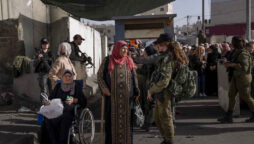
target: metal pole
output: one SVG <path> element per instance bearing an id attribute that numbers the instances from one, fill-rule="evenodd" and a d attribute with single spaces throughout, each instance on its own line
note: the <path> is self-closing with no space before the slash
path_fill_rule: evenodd
<path id="1" fill-rule="evenodd" d="M 251 0 L 246 0 L 246 37 L 248 41 L 251 41 Z"/>
<path id="2" fill-rule="evenodd" d="M 189 23 L 190 16 L 188 15 L 187 15 L 187 35 L 189 35 L 189 25 L 190 21 Z"/>
<path id="3" fill-rule="evenodd" d="M 204 24 L 205 20 L 205 4 L 204 0 L 202 0 L 202 32 L 204 32 L 205 28 L 205 22 Z"/>

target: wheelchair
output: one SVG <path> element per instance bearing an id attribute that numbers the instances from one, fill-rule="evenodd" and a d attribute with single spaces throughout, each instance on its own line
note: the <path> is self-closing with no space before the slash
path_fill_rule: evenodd
<path id="1" fill-rule="evenodd" d="M 85 108 L 81 110 L 79 106 L 75 106 L 75 114 L 74 119 L 72 123 L 72 125 L 69 131 L 68 138 L 68 144 L 92 144 L 94 138 L 95 130 L 95 125 L 94 118 L 91 111 L 87 108 Z"/>
<path id="2" fill-rule="evenodd" d="M 92 144 L 93 140 L 94 140 L 95 130 L 95 123 L 93 115 L 91 111 L 87 108 L 81 109 L 82 108 L 78 105 L 76 105 L 74 109 L 74 118 L 72 122 L 72 124 L 69 130 L 68 139 L 68 144 Z M 81 86 L 83 89 L 83 80 L 75 80 L 75 82 Z M 61 80 L 59 80 L 58 83 L 61 83 Z"/>
<path id="3" fill-rule="evenodd" d="M 68 144 L 92 144 L 93 140 L 94 140 L 95 130 L 95 123 L 93 115 L 91 111 L 87 108 L 81 109 L 82 108 L 78 105 L 76 105 L 74 109 L 74 120 L 73 120 L 71 128 L 69 129 L 68 140 Z M 82 88 L 83 86 L 83 80 L 75 80 L 76 82 L 77 83 L 81 85 Z"/>

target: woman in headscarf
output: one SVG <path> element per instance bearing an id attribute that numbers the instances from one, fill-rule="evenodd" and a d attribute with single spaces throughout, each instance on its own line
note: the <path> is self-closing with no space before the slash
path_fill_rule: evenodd
<path id="1" fill-rule="evenodd" d="M 46 119 L 46 123 L 50 138 L 51 144 L 67 144 L 68 133 L 72 123 L 74 116 L 74 106 L 77 104 L 84 108 L 86 105 L 86 99 L 82 91 L 82 86 L 77 83 L 73 80 L 73 75 L 72 71 L 68 70 L 64 70 L 63 74 L 62 72 L 61 82 L 56 85 L 52 93 L 49 97 L 49 101 L 46 101 L 45 104 L 46 105 L 50 104 L 50 100 L 57 98 L 60 98 L 64 106 L 63 114 L 59 117 L 54 119 Z"/>
<path id="2" fill-rule="evenodd" d="M 49 77 L 51 81 L 53 90 L 55 86 L 56 85 L 58 80 L 60 80 L 62 75 L 63 71 L 68 69 L 69 70 L 73 73 L 73 79 L 75 80 L 77 76 L 77 74 L 75 68 L 72 63 L 69 57 L 72 51 L 71 52 L 71 47 L 69 43 L 65 42 L 64 42 L 60 44 L 58 48 L 58 56 L 59 56 L 53 65 L 49 73 Z"/>
<path id="3" fill-rule="evenodd" d="M 231 49 L 228 43 L 223 43 L 222 46 L 222 54 L 221 55 L 222 57 L 227 59 L 228 61 L 229 59 L 229 57 L 231 53 Z"/>
<path id="4" fill-rule="evenodd" d="M 206 75 L 206 94 L 209 95 L 217 96 L 218 92 L 218 88 L 217 71 L 217 64 L 219 57 L 220 59 L 220 54 L 218 53 L 218 49 L 215 45 L 211 45 L 208 50 L 209 52 L 207 58 Z"/>
<path id="5" fill-rule="evenodd" d="M 132 144 L 131 117 L 131 110 L 133 106 L 133 103 L 139 95 L 138 83 L 137 82 L 135 69 L 137 69 L 132 59 L 128 55 L 128 49 L 126 41 L 118 41 L 115 45 L 111 56 L 105 58 L 100 67 L 98 73 L 98 83 L 103 95 L 105 98 L 105 144 Z"/>

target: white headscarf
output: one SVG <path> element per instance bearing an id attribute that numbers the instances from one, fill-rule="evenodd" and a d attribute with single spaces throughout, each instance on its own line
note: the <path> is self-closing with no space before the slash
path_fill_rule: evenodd
<path id="1" fill-rule="evenodd" d="M 71 49 L 71 45 L 69 43 L 65 42 L 64 42 L 60 44 L 59 45 L 57 54 L 60 55 L 58 56 L 64 55 L 68 57 L 70 56 L 72 50 Z"/>

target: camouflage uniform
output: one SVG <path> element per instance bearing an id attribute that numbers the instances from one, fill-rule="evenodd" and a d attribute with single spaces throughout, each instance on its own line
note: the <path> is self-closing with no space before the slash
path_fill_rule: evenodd
<path id="1" fill-rule="evenodd" d="M 232 57 L 233 59 L 233 63 L 231 63 L 231 67 L 234 68 L 233 75 L 230 85 L 229 92 L 229 111 L 233 111 L 235 106 L 236 100 L 236 96 L 239 91 L 239 97 L 247 103 L 251 111 L 254 112 L 254 101 L 252 97 L 251 96 L 251 83 L 252 79 L 251 70 L 252 61 L 251 56 L 249 52 L 244 50 L 239 50 L 239 52 L 235 52 Z"/>
<path id="2" fill-rule="evenodd" d="M 144 113 L 145 117 L 145 122 L 143 128 L 147 131 L 149 131 L 150 127 L 150 125 L 154 120 L 153 116 L 154 102 L 152 101 L 147 100 L 147 90 L 149 89 L 149 85 L 152 73 L 156 68 L 159 62 L 163 59 L 165 55 L 168 55 L 165 53 L 158 53 L 145 57 L 137 57 L 133 59 L 135 63 L 139 64 L 143 64 L 142 68 L 137 70 L 137 73 L 140 74 L 139 77 L 139 87 L 141 91 L 141 95 L 140 102 L 141 100 L 142 109 Z"/>
<path id="3" fill-rule="evenodd" d="M 166 142 L 171 143 L 173 142 L 174 135 L 174 131 L 173 118 L 171 108 L 171 97 L 167 89 L 171 79 L 171 76 L 175 68 L 175 64 L 172 60 L 171 62 L 169 55 L 164 55 L 164 57 L 161 62 L 160 62 L 157 70 L 153 73 L 152 78 L 152 84 L 149 90 L 152 96 L 153 95 L 154 97 L 156 102 L 155 107 L 155 122 L 159 129 L 161 134 L 165 139 Z M 161 76 L 156 76 L 158 74 Z M 159 78 L 154 78 L 157 77 Z"/>

